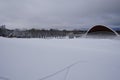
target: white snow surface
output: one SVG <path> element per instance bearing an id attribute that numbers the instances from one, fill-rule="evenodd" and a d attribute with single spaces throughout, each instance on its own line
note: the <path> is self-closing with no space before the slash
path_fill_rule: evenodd
<path id="1" fill-rule="evenodd" d="M 86 38 L 72 39 L 30 39 L 10 38 L 6 38 L 0 37 L 0 80 L 39 80 L 45 77 L 53 74 L 56 72 L 65 68 L 65 70 L 51 77 L 44 79 L 47 80 L 120 80 L 120 40 L 108 39 L 90 39 Z M 77 62 L 79 62 L 68 69 L 66 66 L 67 67 L 72 64 Z M 69 70 L 68 75 L 67 72 L 68 70 Z"/>

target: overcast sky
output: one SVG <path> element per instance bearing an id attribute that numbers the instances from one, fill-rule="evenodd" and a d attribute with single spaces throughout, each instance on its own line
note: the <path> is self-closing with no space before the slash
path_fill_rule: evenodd
<path id="1" fill-rule="evenodd" d="M 6 28 L 59 28 L 69 28 L 67 29 L 83 28 L 90 27 L 95 25 L 100 24 L 112 27 L 120 27 L 120 0 L 0 0 L 0 25 L 4 24 L 8 27 Z"/>

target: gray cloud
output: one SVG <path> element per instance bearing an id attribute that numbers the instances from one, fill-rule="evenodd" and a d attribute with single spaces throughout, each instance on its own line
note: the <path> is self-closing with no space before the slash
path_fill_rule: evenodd
<path id="1" fill-rule="evenodd" d="M 113 27 L 119 27 L 120 25 L 120 8 L 119 10 L 120 4 L 119 6 L 120 0 L 0 0 L 0 24 L 5 24 L 10 28 L 24 28 L 22 27 L 29 28 L 33 28 L 31 27 L 40 28 L 50 28 L 48 27 L 61 28 L 65 27 L 68 28 L 77 28 L 86 27 L 90 27 L 97 24 L 101 24 Z"/>

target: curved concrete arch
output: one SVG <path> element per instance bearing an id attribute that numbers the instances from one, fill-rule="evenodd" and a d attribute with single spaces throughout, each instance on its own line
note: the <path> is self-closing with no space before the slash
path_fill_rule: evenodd
<path id="1" fill-rule="evenodd" d="M 95 26 L 94 26 L 87 31 L 85 35 L 86 36 L 92 33 L 93 33 L 96 35 L 98 35 L 94 33 L 98 33 L 99 32 L 100 33 L 101 31 L 101 34 L 106 34 L 102 32 L 108 32 L 112 34 L 110 35 L 119 36 L 119 34 L 115 31 L 112 29 L 102 25 L 97 25 Z"/>

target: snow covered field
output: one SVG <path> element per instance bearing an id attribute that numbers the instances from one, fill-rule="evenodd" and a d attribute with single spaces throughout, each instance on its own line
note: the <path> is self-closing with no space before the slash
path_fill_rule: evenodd
<path id="1" fill-rule="evenodd" d="M 41 79 L 48 80 L 120 80 L 120 40 L 108 39 L 88 39 L 83 38 L 77 39 L 26 39 L 8 38 L 4 38 L 0 37 L 0 80 L 6 80 L 4 79 L 15 80 L 43 80 Z M 74 64 L 75 62 L 75 65 L 70 66 L 68 65 Z M 44 77 L 48 77 L 49 78 L 44 78 Z"/>

